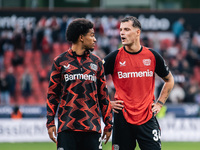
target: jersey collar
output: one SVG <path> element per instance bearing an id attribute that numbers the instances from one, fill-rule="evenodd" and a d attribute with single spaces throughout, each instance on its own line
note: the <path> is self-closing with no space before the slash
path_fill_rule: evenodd
<path id="1" fill-rule="evenodd" d="M 137 54 L 141 52 L 143 47 L 142 45 L 140 49 L 138 52 L 130 52 L 126 50 L 125 45 L 123 48 L 125 52 L 129 53 L 130 54 Z"/>
<path id="2" fill-rule="evenodd" d="M 89 57 L 90 53 L 89 51 L 85 51 L 84 55 L 78 55 L 74 52 L 73 52 L 71 48 L 68 50 L 68 54 L 69 52 L 70 56 L 75 57 Z"/>

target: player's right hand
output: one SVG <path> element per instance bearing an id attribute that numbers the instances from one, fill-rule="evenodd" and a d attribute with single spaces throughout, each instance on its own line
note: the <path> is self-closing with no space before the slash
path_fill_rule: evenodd
<path id="1" fill-rule="evenodd" d="M 52 141 L 56 143 L 57 142 L 55 136 L 56 138 L 56 128 L 57 127 L 53 126 L 49 128 L 48 131 L 49 136 Z"/>
<path id="2" fill-rule="evenodd" d="M 121 100 L 113 100 L 115 101 L 111 101 L 111 106 L 114 113 L 120 113 L 116 110 L 122 110 L 124 107 L 123 103 L 125 103 Z"/>
<path id="3" fill-rule="evenodd" d="M 103 132 L 102 140 L 105 140 L 105 144 L 104 142 L 105 145 L 108 141 L 111 135 L 111 132 Z"/>

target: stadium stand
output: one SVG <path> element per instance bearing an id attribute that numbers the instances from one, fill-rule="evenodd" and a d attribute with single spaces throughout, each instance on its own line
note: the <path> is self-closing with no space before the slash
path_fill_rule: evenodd
<path id="1" fill-rule="evenodd" d="M 49 17 L 43 16 L 35 26 L 30 26 L 27 28 L 22 29 L 16 24 L 15 29 L 2 29 L 0 32 L 0 58 L 1 74 L 6 73 L 6 79 L 9 73 L 16 79 L 16 84 L 9 84 L 9 96 L 5 98 L 12 106 L 16 104 L 20 106 L 26 105 L 35 106 L 33 105 L 45 106 L 46 98 L 46 94 L 52 62 L 55 57 L 61 53 L 69 49 L 70 44 L 63 40 L 63 24 L 67 25 L 74 18 L 67 17 L 67 23 L 62 20 L 56 20 L 56 16 Z M 178 91 L 173 93 L 167 102 L 173 104 L 184 103 L 188 103 L 200 104 L 200 35 L 199 31 L 192 31 L 191 29 L 185 28 L 177 41 L 175 35 L 172 31 L 164 32 L 143 32 L 141 41 L 145 46 L 150 47 L 159 52 L 164 58 L 174 76 L 176 85 L 174 90 Z M 94 53 L 98 55 L 103 59 L 107 54 L 121 46 L 119 35 L 119 19 L 111 16 L 107 17 L 103 17 L 97 17 L 93 18 L 96 33 L 97 43 Z M 114 90 L 113 85 L 108 76 L 108 86 L 110 95 L 113 95 Z M 162 82 L 156 78 L 156 93 L 159 93 Z M 4 91 L 1 89 L 0 93 L 1 97 L 0 105 L 4 106 L 2 101 Z M 27 49 L 27 38 L 31 38 L 31 45 L 29 44 Z M 29 31 L 33 31 L 28 36 Z M 13 69 L 13 72 L 8 72 Z"/>

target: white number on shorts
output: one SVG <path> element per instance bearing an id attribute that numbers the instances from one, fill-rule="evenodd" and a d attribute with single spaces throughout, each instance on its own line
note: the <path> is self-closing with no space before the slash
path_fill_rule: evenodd
<path id="1" fill-rule="evenodd" d="M 158 129 L 158 133 L 156 129 L 155 128 L 152 132 L 153 136 L 154 134 L 153 140 L 156 141 L 157 141 L 161 138 L 160 131 Z"/>
<path id="2" fill-rule="evenodd" d="M 102 140 L 100 136 L 99 141 L 99 149 L 102 149 Z"/>

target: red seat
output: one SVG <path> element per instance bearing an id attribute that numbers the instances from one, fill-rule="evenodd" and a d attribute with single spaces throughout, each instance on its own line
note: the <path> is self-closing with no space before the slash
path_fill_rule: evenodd
<path id="1" fill-rule="evenodd" d="M 13 56 L 14 52 L 12 51 L 5 51 L 4 55 L 5 59 L 11 59 Z"/>

